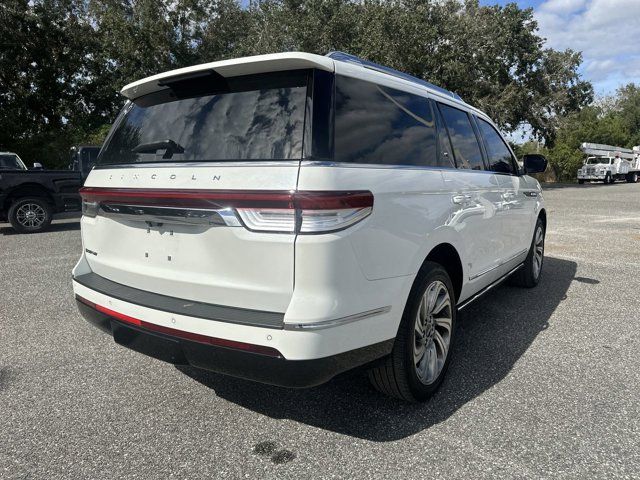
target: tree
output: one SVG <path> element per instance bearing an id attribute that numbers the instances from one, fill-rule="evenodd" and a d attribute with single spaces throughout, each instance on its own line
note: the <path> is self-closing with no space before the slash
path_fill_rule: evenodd
<path id="1" fill-rule="evenodd" d="M 578 149 L 583 142 L 606 144 L 616 146 L 629 148 L 640 144 L 640 89 L 634 84 L 629 84 L 620 88 L 612 97 L 597 100 L 594 104 L 580 110 L 560 117 L 556 119 L 557 126 L 554 145 L 548 152 L 550 163 L 559 179 L 566 180 L 575 179 L 577 170 L 582 164 L 585 155 Z"/>
<path id="2" fill-rule="evenodd" d="M 399 69 L 459 93 L 466 101 L 486 111 L 505 131 L 513 131 L 523 123 L 530 124 L 534 135 L 552 145 L 562 118 L 576 112 L 591 101 L 592 89 L 577 73 L 582 58 L 577 52 L 545 49 L 531 9 L 520 9 L 515 5 L 483 7 L 475 0 L 255 0 L 246 9 L 236 0 L 9 0 L 0 5 L 0 108 L 0 146 L 17 151 L 29 161 L 40 160 L 49 166 L 66 164 L 67 148 L 73 143 L 99 139 L 123 104 L 119 91 L 125 84 L 164 70 L 245 55 L 295 50 L 324 54 L 332 50 L 341 50 Z"/>
<path id="3" fill-rule="evenodd" d="M 0 5 L 0 86 L 0 147 L 18 150 L 25 158 L 52 163 L 66 162 L 66 151 L 64 138 L 72 133 L 72 121 L 83 109 L 75 94 L 83 80 L 84 63 L 83 58 L 87 53 L 83 39 L 90 30 L 83 18 L 85 14 L 81 5 L 73 0 L 44 2 L 31 2 L 19 0 L 10 0 Z"/>
<path id="4" fill-rule="evenodd" d="M 544 48 L 544 39 L 538 36 L 532 9 L 520 9 L 516 5 L 481 7 L 477 0 L 443 0 L 438 2 L 425 0 L 367 0 L 360 2 L 341 0 L 265 0 L 251 11 L 251 28 L 242 42 L 242 53 L 267 53 L 288 50 L 300 50 L 323 54 L 330 50 L 344 50 L 370 60 L 407 72 L 460 94 L 466 101 L 483 109 L 507 132 L 515 131 L 523 122 L 529 124 L 534 134 L 550 145 L 554 142 L 558 118 L 579 109 L 591 102 L 593 94 L 591 85 L 579 77 L 578 68 L 582 60 L 580 54 L 569 50 L 561 52 Z"/>
<path id="5" fill-rule="evenodd" d="M 624 145 L 628 148 L 635 146 L 640 145 L 640 86 L 630 82 L 630 84 L 623 86 L 617 90 L 613 111 L 619 116 L 622 127 L 628 135 L 627 140 Z"/>

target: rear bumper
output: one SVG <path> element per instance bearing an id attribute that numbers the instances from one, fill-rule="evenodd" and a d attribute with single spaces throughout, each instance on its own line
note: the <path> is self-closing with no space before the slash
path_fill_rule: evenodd
<path id="1" fill-rule="evenodd" d="M 281 355 L 268 355 L 222 346 L 208 344 L 150 330 L 124 322 L 77 300 L 78 308 L 82 316 L 89 322 L 113 336 L 115 342 L 133 350 L 163 361 L 178 365 L 188 365 L 232 376 L 274 385 L 293 388 L 302 388 L 315 386 L 326 382 L 338 374 L 373 361 L 390 353 L 393 346 L 393 339 L 326 357 L 306 360 L 288 360 Z"/>

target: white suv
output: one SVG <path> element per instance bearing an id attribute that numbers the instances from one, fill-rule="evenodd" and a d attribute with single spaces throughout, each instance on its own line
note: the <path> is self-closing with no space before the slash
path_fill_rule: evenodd
<path id="1" fill-rule="evenodd" d="M 524 171 L 519 171 L 514 155 L 489 118 L 452 93 L 405 74 L 336 51 L 325 57 L 302 53 L 284 53 L 210 63 L 156 75 L 128 85 L 121 92 L 129 100 L 118 117 L 83 188 L 82 255 L 73 272 L 73 288 L 83 317 L 111 333 L 117 343 L 160 359 L 282 386 L 305 387 L 323 383 L 339 373 L 366 364 L 372 383 L 383 392 L 410 401 L 423 401 L 437 389 L 446 371 L 455 334 L 457 311 L 508 276 L 523 287 L 536 286 L 542 267 L 546 218 L 540 184 L 526 173 L 543 171 L 547 160 L 535 155 L 524 158 Z"/>

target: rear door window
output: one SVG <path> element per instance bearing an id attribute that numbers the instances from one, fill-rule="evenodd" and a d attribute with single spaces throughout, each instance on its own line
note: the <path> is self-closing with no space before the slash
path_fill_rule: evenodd
<path id="1" fill-rule="evenodd" d="M 424 97 L 357 79 L 336 75 L 335 124 L 335 150 L 334 159 L 338 162 L 438 167 L 442 166 L 437 154 L 435 123 L 430 101 Z"/>
<path id="2" fill-rule="evenodd" d="M 482 119 L 477 118 L 477 122 L 481 133 L 484 139 L 489 163 L 489 170 L 500 173 L 515 174 L 514 160 L 510 150 L 494 127 Z"/>
<path id="3" fill-rule="evenodd" d="M 483 170 L 484 166 L 480 146 L 468 114 L 462 110 L 442 104 L 438 104 L 445 122 L 453 148 L 457 167 L 462 169 Z"/>
<path id="4" fill-rule="evenodd" d="M 129 104 L 98 158 L 97 164 L 118 164 L 168 161 L 172 162 L 277 160 L 301 159 L 308 71 L 300 70 L 225 79 L 212 75 L 210 79 L 199 77 L 190 82 L 178 81 L 159 92 L 142 97 Z"/>

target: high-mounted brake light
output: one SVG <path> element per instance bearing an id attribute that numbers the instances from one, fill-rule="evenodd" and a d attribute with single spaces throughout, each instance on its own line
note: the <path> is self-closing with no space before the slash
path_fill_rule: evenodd
<path id="1" fill-rule="evenodd" d="M 186 210 L 192 209 L 200 211 L 207 210 L 218 212 L 231 210 L 237 214 L 246 228 L 253 231 L 308 234 L 325 233 L 339 231 L 360 222 L 372 212 L 374 200 L 373 194 L 369 191 L 279 191 L 201 190 L 137 189 L 84 187 L 80 191 L 83 202 L 83 214 L 94 217 L 99 213 L 101 204 L 111 204 L 131 206 L 170 208 Z"/>

